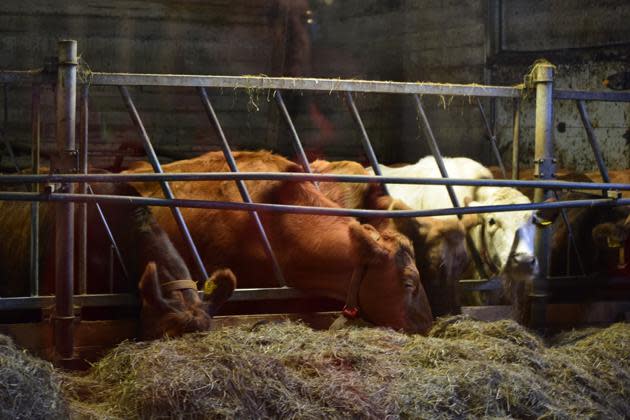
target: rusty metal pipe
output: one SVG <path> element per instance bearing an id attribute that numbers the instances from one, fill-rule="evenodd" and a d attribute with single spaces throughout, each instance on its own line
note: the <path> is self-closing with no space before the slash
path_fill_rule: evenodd
<path id="1" fill-rule="evenodd" d="M 39 296 L 39 210 L 40 206 L 38 201 L 31 203 L 30 255 L 30 296 Z M 32 134 L 31 157 L 31 164 L 32 172 L 35 176 L 39 174 L 40 158 L 41 120 L 41 86 L 35 83 L 32 87 Z M 39 184 L 31 186 L 30 190 L 37 193 L 41 190 Z"/>
<path id="2" fill-rule="evenodd" d="M 55 293 L 56 299 L 55 312 L 53 316 L 54 322 L 55 352 L 61 360 L 72 358 L 73 354 L 73 335 L 74 313 L 73 307 L 74 269 L 74 214 L 75 206 L 73 202 L 57 203 L 55 215 L 56 224 L 55 251 Z M 71 157 L 75 151 L 76 91 L 77 61 L 77 42 L 73 40 L 63 40 L 58 42 L 58 76 L 56 90 L 56 132 L 58 156 L 59 159 L 55 168 L 57 172 L 68 173 L 74 170 Z M 63 187 L 73 194 L 74 188 L 73 184 L 67 184 Z"/>
<path id="3" fill-rule="evenodd" d="M 87 203 L 80 203 L 77 208 L 78 248 L 78 290 L 79 294 L 85 294 L 87 291 Z M 89 87 L 87 84 L 82 86 L 80 102 L 80 138 L 79 157 L 80 173 L 84 174 L 88 174 L 88 126 L 89 128 L 88 113 Z M 87 194 L 87 183 L 81 183 L 78 185 L 80 193 Z"/>

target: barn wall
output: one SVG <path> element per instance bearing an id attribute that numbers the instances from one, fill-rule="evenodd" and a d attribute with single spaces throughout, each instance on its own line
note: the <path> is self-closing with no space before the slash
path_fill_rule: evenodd
<path id="1" fill-rule="evenodd" d="M 602 81 L 610 74 L 627 69 L 630 56 L 630 34 L 627 23 L 630 18 L 630 3 L 623 0 L 596 1 L 588 0 L 567 0 L 546 2 L 533 9 L 531 2 L 523 0 L 504 0 L 503 23 L 504 30 L 503 51 L 489 60 L 493 84 L 509 84 L 521 82 L 536 58 L 545 58 L 557 66 L 556 71 L 555 87 L 560 88 L 592 90 L 605 90 Z M 606 162 L 610 169 L 627 169 L 630 165 L 630 103 L 587 102 L 587 107 Z M 560 166 L 579 171 L 597 170 L 596 164 L 574 101 L 555 101 L 554 134 L 556 155 Z M 532 166 L 534 145 L 534 107 L 531 100 L 523 103 L 521 123 L 522 152 L 519 157 L 522 165 Z M 503 142 L 506 162 L 511 159 L 510 143 L 512 128 L 512 105 L 508 102 L 500 102 L 497 111 L 497 126 L 499 139 Z"/>
<path id="2" fill-rule="evenodd" d="M 485 76 L 485 51 L 486 11 L 485 2 L 476 0 L 452 1 L 407 1 L 403 58 L 405 81 L 426 81 L 448 83 L 483 83 Z M 442 152 L 446 156 L 466 156 L 485 161 L 489 156 L 485 132 L 479 112 L 470 98 L 458 97 L 425 97 L 423 100 L 425 109 Z M 430 153 L 424 135 L 417 125 L 415 106 L 411 98 L 406 98 L 405 103 L 405 131 L 401 142 L 400 157 L 406 161 L 412 162 Z M 484 105 L 488 108 L 489 102 L 484 100 Z"/>
<path id="3" fill-rule="evenodd" d="M 6 0 L 0 3 L 0 69 L 24 69 L 41 67 L 45 57 L 55 54 L 57 38 L 77 38 L 83 63 L 93 70 L 114 71 L 243 75 L 256 74 L 514 85 L 521 82 L 533 60 L 544 56 L 558 66 L 556 86 L 600 90 L 603 76 L 627 67 L 628 58 L 630 5 L 623 1 L 563 0 L 541 4 L 535 9 L 525 0 L 503 0 L 506 29 L 502 52 L 491 55 L 488 39 L 488 13 L 498 0 L 207 0 L 168 1 L 164 0 L 89 2 L 30 0 Z M 131 91 L 160 156 L 166 160 L 188 156 L 216 147 L 217 142 L 194 90 L 146 88 Z M 285 93 L 285 97 L 309 157 L 365 160 L 355 126 L 339 94 Z M 292 156 L 288 131 L 268 92 L 223 91 L 213 91 L 213 103 L 233 148 L 267 148 Z M 415 161 L 430 152 L 417 122 L 413 99 L 394 95 L 354 95 L 379 159 L 386 163 Z M 479 110 L 469 98 L 427 97 L 422 98 L 435 134 L 445 156 L 466 155 L 493 164 Z M 137 136 L 116 89 L 94 87 L 91 92 L 90 131 L 93 163 L 110 166 L 115 159 L 98 157 L 115 152 L 126 142 L 125 156 L 142 156 Z M 628 166 L 628 105 L 593 103 L 588 105 L 608 163 L 617 169 Z M 578 116 L 571 102 L 557 105 L 555 132 L 561 164 L 578 169 L 592 169 L 594 162 L 588 151 Z M 4 131 L 21 155 L 21 163 L 27 166 L 30 143 L 30 91 L 8 86 L 8 119 Z M 511 100 L 496 100 L 498 137 L 506 161 L 511 158 Z M 531 164 L 533 145 L 533 105 L 527 102 L 523 106 L 521 163 Z M 53 147 L 54 141 L 53 101 L 51 92 L 44 92 L 44 149 Z M 0 166 L 5 171 L 10 167 L 4 150 Z M 488 116 L 492 118 L 491 101 L 483 100 Z"/>

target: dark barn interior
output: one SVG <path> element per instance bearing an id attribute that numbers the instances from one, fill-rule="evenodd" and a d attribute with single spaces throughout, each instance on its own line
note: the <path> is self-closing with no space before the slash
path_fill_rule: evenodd
<path id="1" fill-rule="evenodd" d="M 521 0 L 120 0 L 94 1 L 4 0 L 0 10 L 0 378 L 0 397 L 0 418 L 36 418 L 43 413 L 62 418 L 198 417 L 203 418 L 318 417 L 331 418 L 630 417 L 630 326 L 630 2 L 570 0 L 533 2 Z M 22 383 L 21 369 L 37 369 L 50 383 Z M 214 362 L 220 367 L 201 375 L 194 366 Z M 343 377 L 349 373 L 358 385 L 348 392 Z M 23 403 L 44 388 L 35 405 Z M 578 397 L 581 382 L 591 391 Z M 470 352 L 482 354 L 481 368 Z"/>

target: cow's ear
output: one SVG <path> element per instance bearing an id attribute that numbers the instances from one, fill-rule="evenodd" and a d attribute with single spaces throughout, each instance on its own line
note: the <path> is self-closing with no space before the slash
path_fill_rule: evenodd
<path id="1" fill-rule="evenodd" d="M 474 227 L 483 223 L 483 219 L 480 214 L 464 214 L 462 217 L 461 222 L 465 230 L 467 231 Z"/>
<path id="2" fill-rule="evenodd" d="M 549 226 L 555 222 L 561 211 L 561 208 L 548 208 L 544 209 L 540 209 L 535 211 L 533 215 L 533 222 L 536 226 L 541 227 L 545 227 Z M 544 202 L 548 203 L 558 201 L 552 197 L 545 200 Z"/>
<path id="3" fill-rule="evenodd" d="M 598 225 L 593 228 L 592 233 L 593 240 L 596 246 L 603 249 L 608 248 L 619 248 L 623 246 L 623 239 L 620 230 L 614 224 L 610 223 L 603 223 Z"/>
<path id="4" fill-rule="evenodd" d="M 149 262 L 146 267 L 139 283 L 140 294 L 144 304 L 161 311 L 165 311 L 169 310 L 169 306 L 162 294 L 158 277 L 157 268 L 155 262 Z"/>
<path id="5" fill-rule="evenodd" d="M 359 261 L 364 262 L 376 261 L 386 259 L 389 253 L 388 249 L 379 243 L 381 237 L 377 230 L 372 226 L 368 224 L 351 223 L 349 232 L 359 254 Z"/>
<path id="6" fill-rule="evenodd" d="M 220 308 L 232 295 L 236 287 L 237 281 L 235 276 L 231 270 L 227 269 L 222 269 L 214 272 L 210 278 L 206 280 L 203 290 L 204 290 L 204 299 L 208 304 L 208 312 L 212 317 Z"/>

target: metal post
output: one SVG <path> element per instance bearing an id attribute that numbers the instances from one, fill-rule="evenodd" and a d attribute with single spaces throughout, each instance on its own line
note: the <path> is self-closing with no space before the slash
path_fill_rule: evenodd
<path id="1" fill-rule="evenodd" d="M 520 134 L 520 105 L 521 103 L 520 98 L 513 98 L 513 130 L 512 153 L 512 179 L 518 180 L 520 176 L 520 163 L 519 156 Z"/>
<path id="2" fill-rule="evenodd" d="M 537 63 L 533 71 L 533 79 L 536 89 L 535 138 L 535 176 L 543 180 L 549 180 L 555 177 L 554 171 L 553 144 L 552 132 L 553 128 L 553 92 L 554 66 L 547 62 Z M 535 254 L 538 260 L 540 270 L 539 275 L 534 281 L 534 287 L 532 298 L 531 325 L 535 328 L 544 328 L 546 321 L 546 305 L 548 285 L 551 229 L 537 229 L 535 239 Z M 534 202 L 541 202 L 549 198 L 549 191 L 542 188 L 535 188 Z"/>
<path id="3" fill-rule="evenodd" d="M 78 290 L 79 294 L 87 294 L 87 203 L 80 203 L 77 208 L 78 236 Z M 80 168 L 80 172 L 84 174 L 88 174 L 88 129 L 89 125 L 88 116 L 88 111 L 89 85 L 85 84 L 82 88 L 80 107 L 81 114 L 80 119 L 80 158 L 79 162 Z M 82 194 L 87 194 L 87 183 L 79 183 L 79 192 Z"/>
<path id="4" fill-rule="evenodd" d="M 55 349 L 58 357 L 62 359 L 70 359 L 73 355 L 73 324 L 74 320 L 73 301 L 74 273 L 74 203 L 58 203 L 56 207 L 56 229 L 55 248 L 56 252 L 55 275 L 55 289 L 56 301 L 54 318 Z M 70 173 L 75 169 L 71 159 L 75 151 L 76 86 L 77 60 L 77 42 L 73 40 L 63 40 L 58 42 L 58 74 L 56 90 L 56 130 L 58 161 L 55 170 L 62 173 Z M 64 189 L 70 193 L 74 192 L 74 184 L 65 184 Z"/>
<path id="5" fill-rule="evenodd" d="M 440 152 L 439 147 L 433 133 L 419 96 L 417 94 L 413 96 L 415 97 L 418 113 L 422 122 L 428 144 L 435 159 L 441 175 L 444 178 L 448 178 L 448 174 L 444 164 L 442 156 Z M 473 261 L 482 278 L 488 278 L 488 275 L 482 262 L 481 257 L 469 233 L 466 236 L 466 241 Z M 447 192 L 454 207 L 461 207 L 453 188 L 451 185 L 446 185 Z M 462 219 L 462 215 L 458 215 L 458 219 Z"/>
<path id="6" fill-rule="evenodd" d="M 345 92 L 346 103 L 356 124 L 358 125 L 361 135 L 362 144 L 371 166 L 375 174 L 379 176 L 382 176 L 378 161 L 375 154 L 366 130 L 352 96 L 351 92 Z M 389 194 L 385 183 L 382 184 L 386 194 Z"/>
<path id="7" fill-rule="evenodd" d="M 212 125 L 215 129 L 220 139 L 220 146 L 231 172 L 235 173 L 239 172 L 230 147 L 214 110 L 211 104 L 205 88 L 201 87 L 199 91 L 204 108 Z M 278 283 L 284 287 L 286 283 L 279 263 L 272 248 L 259 215 L 256 211 L 252 211 L 251 214 L 258 231 L 263 242 L 264 249 L 267 256 L 271 261 L 274 274 Z M 236 183 L 243 201 L 247 203 L 252 203 L 252 201 L 244 181 L 238 180 Z"/>
<path id="8" fill-rule="evenodd" d="M 603 181 L 608 183 L 610 180 L 608 172 L 597 139 L 589 118 L 584 101 L 582 100 L 577 100 L 576 102 L 580 115 L 583 124 L 586 131 L 589 142 L 594 154 Z"/>
<path id="9" fill-rule="evenodd" d="M 503 176 L 503 178 L 507 178 L 506 171 L 502 160 L 501 155 L 496 142 L 496 136 L 491 127 L 486 116 L 483 106 L 479 97 L 477 97 L 477 104 L 489 139 L 493 153 L 494 154 Z"/>
<path id="10" fill-rule="evenodd" d="M 30 253 L 30 296 L 39 296 L 39 202 L 32 202 L 31 207 Z M 40 156 L 41 116 L 40 99 L 41 86 L 35 83 L 32 87 L 32 134 L 31 161 L 32 173 L 36 175 L 39 174 Z M 32 184 L 31 190 L 37 193 L 41 190 L 39 184 Z"/>
<path id="11" fill-rule="evenodd" d="M 163 173 L 162 169 L 154 149 L 137 110 L 129 93 L 125 86 L 119 86 L 119 89 L 134 124 L 139 130 L 145 151 L 155 173 Z M 171 211 L 181 233 L 191 253 L 197 269 L 197 275 L 198 279 L 202 284 L 209 277 L 196 247 L 181 213 L 180 209 L 172 206 Z M 175 198 L 167 181 L 161 181 L 160 184 L 164 194 L 167 199 Z"/>
<path id="12" fill-rule="evenodd" d="M 298 159 L 301 164 L 306 172 L 311 173 L 310 166 L 308 160 L 304 151 L 298 134 L 282 98 L 281 92 L 278 90 L 273 94 L 284 118 L 291 132 L 292 138 L 292 143 Z"/>

